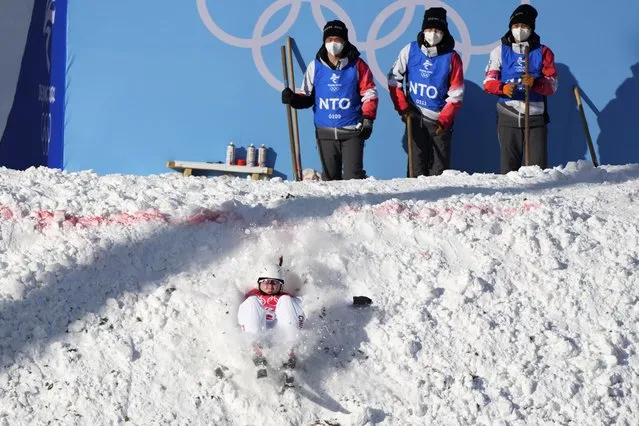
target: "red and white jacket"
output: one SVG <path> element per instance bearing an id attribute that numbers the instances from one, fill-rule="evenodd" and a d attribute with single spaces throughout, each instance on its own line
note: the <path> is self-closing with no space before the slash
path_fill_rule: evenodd
<path id="1" fill-rule="evenodd" d="M 446 128 L 451 128 L 454 123 L 454 119 L 462 104 L 464 93 L 464 79 L 463 66 L 461 58 L 457 52 L 453 52 L 451 60 L 451 66 L 449 82 L 449 89 L 447 94 L 446 105 L 441 111 L 432 111 L 418 106 L 424 116 L 432 120 L 438 121 Z M 396 111 L 401 114 L 409 107 L 409 104 L 403 88 L 403 84 L 407 70 L 411 43 L 410 43 L 401 50 L 399 55 L 387 76 L 390 95 Z M 439 53 L 437 47 L 429 47 L 421 44 L 421 49 L 424 54 L 428 56 L 435 56 Z"/>
<path id="2" fill-rule="evenodd" d="M 262 292 L 259 289 L 255 288 L 245 294 L 245 299 L 252 296 L 256 296 L 261 304 L 264 308 L 266 312 L 266 320 L 271 321 L 275 319 L 275 310 L 280 297 L 287 295 L 292 297 L 291 293 L 281 292 L 277 294 L 269 295 Z"/>
<path id="3" fill-rule="evenodd" d="M 542 73 L 543 77 L 535 80 L 531 90 L 536 93 L 545 96 L 553 95 L 557 91 L 558 85 L 558 75 L 555 64 L 555 59 L 554 54 L 549 47 L 542 45 Z M 503 44 L 510 44 L 512 41 L 508 33 L 502 40 L 502 44 L 498 46 L 491 52 L 483 84 L 485 92 L 495 95 L 500 96 L 504 95 L 503 90 L 503 85 L 501 80 L 502 60 L 502 48 Z M 530 115 L 539 115 L 545 113 L 545 106 L 543 102 L 529 102 L 529 111 Z M 516 110 L 520 114 L 525 114 L 525 102 L 518 100 L 508 100 L 505 104 Z M 512 43 L 512 47 L 515 52 L 523 52 L 523 48 L 529 44 L 525 42 L 523 43 Z M 539 42 L 538 35 L 533 42 Z"/>
<path id="4" fill-rule="evenodd" d="M 376 119 L 379 100 L 377 91 L 373 75 L 368 65 L 360 58 L 360 54 L 354 46 L 350 45 L 349 52 L 347 56 L 339 60 L 334 69 L 342 69 L 352 61 L 356 61 L 356 67 L 358 75 L 359 88 L 362 104 L 362 115 L 372 120 Z M 312 60 L 309 64 L 305 73 L 301 89 L 302 94 L 309 97 L 313 96 L 316 61 Z M 324 66 L 330 67 L 321 48 L 320 51 L 315 58 Z"/>

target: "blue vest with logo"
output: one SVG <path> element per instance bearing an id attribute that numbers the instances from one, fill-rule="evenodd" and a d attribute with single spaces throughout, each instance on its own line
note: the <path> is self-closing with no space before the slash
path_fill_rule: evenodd
<path id="1" fill-rule="evenodd" d="M 450 84 L 451 63 L 453 52 L 448 53 L 431 57 L 427 56 L 421 49 L 418 43 L 415 41 L 411 43 L 407 67 L 407 82 L 411 100 L 417 106 L 438 112 L 442 110 L 446 104 L 446 100 Z"/>
<path id="2" fill-rule="evenodd" d="M 521 77 L 525 72 L 525 54 L 515 52 L 510 45 L 502 45 L 502 58 L 501 81 L 505 84 L 518 83 L 511 99 L 506 96 L 500 96 L 500 102 L 505 102 L 509 100 L 525 100 L 525 91 L 523 86 L 519 84 L 521 81 Z M 541 45 L 529 52 L 529 73 L 536 79 L 542 76 L 543 59 L 542 54 L 542 47 Z M 543 102 L 543 96 L 530 90 L 529 98 L 530 102 Z"/>
<path id="3" fill-rule="evenodd" d="M 358 73 L 355 61 L 350 61 L 344 69 L 338 70 L 333 70 L 316 59 L 315 67 L 314 86 L 315 90 L 314 121 L 317 127 L 339 128 L 358 124 L 362 118 L 362 103 L 360 94 Z"/>

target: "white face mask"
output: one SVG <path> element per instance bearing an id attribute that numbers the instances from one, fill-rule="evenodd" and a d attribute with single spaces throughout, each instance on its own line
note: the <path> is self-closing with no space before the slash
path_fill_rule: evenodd
<path id="1" fill-rule="evenodd" d="M 328 52 L 334 56 L 338 55 L 343 51 L 344 45 L 343 43 L 335 42 L 329 42 L 325 44 L 325 46 Z"/>
<path id="2" fill-rule="evenodd" d="M 516 42 L 520 43 L 526 41 L 530 36 L 532 32 L 530 28 L 525 28 L 519 27 L 521 28 L 516 28 L 511 30 L 511 31 Z"/>
<path id="3" fill-rule="evenodd" d="M 443 32 L 438 31 L 426 30 L 423 32 L 425 40 L 429 45 L 434 46 L 440 43 L 443 38 Z"/>

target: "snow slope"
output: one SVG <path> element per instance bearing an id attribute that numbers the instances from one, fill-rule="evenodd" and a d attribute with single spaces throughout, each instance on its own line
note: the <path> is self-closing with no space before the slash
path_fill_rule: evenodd
<path id="1" fill-rule="evenodd" d="M 582 162 L 546 171 L 531 167 L 505 176 L 468 174 L 450 171 L 439 177 L 355 182 L 255 182 L 232 178 L 184 178 L 176 174 L 146 177 L 60 172 L 46 169 L 0 170 L 0 424 L 269 425 L 576 424 L 580 425 L 639 424 L 639 165 L 594 167 Z M 246 349 L 247 339 L 235 326 L 235 314 L 243 292 L 253 285 L 256 269 L 283 254 L 288 269 L 287 288 L 303 296 L 308 319 L 300 351 L 299 389 L 279 395 L 273 382 L 257 382 Z M 375 303 L 369 308 L 354 308 L 349 302 L 354 295 L 369 295 Z"/>

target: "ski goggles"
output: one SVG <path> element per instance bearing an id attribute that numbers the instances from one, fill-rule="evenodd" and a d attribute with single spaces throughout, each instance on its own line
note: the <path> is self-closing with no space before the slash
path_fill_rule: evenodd
<path id="1" fill-rule="evenodd" d="M 257 282 L 260 284 L 264 284 L 279 285 L 283 285 L 283 281 L 275 279 L 270 279 L 266 278 L 268 279 L 262 279 Z"/>

